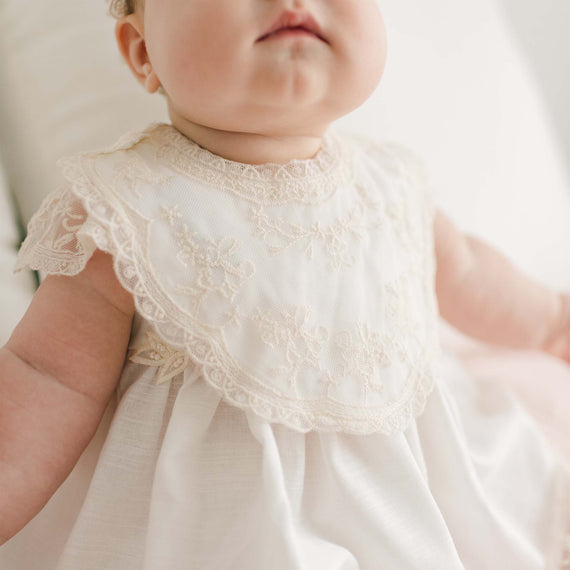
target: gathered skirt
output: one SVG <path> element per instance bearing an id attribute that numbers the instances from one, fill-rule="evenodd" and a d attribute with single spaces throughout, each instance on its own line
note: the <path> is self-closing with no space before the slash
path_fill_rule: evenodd
<path id="1" fill-rule="evenodd" d="M 500 570 L 559 570 L 568 528 L 568 474 L 563 462 L 538 430 L 536 424 L 509 391 L 500 385 L 476 381 L 453 355 L 444 355 L 443 376 L 429 397 L 424 411 L 403 433 L 360 435 L 320 432 L 299 433 L 227 404 L 202 378 L 185 373 L 162 385 L 154 386 L 152 370 L 129 362 L 127 388 L 110 404 L 96 436 L 65 483 L 37 517 L 0 550 L 1 570 Z"/>

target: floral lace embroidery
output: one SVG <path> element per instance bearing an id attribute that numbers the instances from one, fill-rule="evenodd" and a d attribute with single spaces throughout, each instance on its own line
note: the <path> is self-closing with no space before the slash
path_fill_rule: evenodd
<path id="1" fill-rule="evenodd" d="M 61 251 L 69 251 L 75 242 L 78 229 L 82 226 L 85 220 L 85 215 L 82 213 L 75 213 L 72 211 L 67 211 L 66 216 L 62 219 L 60 228 L 61 232 L 59 236 L 55 236 L 53 243 L 56 250 Z"/>
<path id="2" fill-rule="evenodd" d="M 318 252 L 329 260 L 328 266 L 330 270 L 337 270 L 343 267 L 352 267 L 355 262 L 355 255 L 348 252 L 374 231 L 385 230 L 395 237 L 406 251 L 406 255 L 417 255 L 423 246 L 422 224 L 418 223 L 413 214 L 417 209 L 414 205 L 417 190 L 412 182 L 404 177 L 397 194 L 393 199 L 387 200 L 383 197 L 379 200 L 363 183 L 354 182 L 356 204 L 345 214 L 326 223 L 318 221 L 306 226 L 286 220 L 278 211 L 269 213 L 265 204 L 257 204 L 250 209 L 249 214 L 253 227 L 253 234 L 265 243 L 269 253 L 273 256 L 283 253 L 290 248 L 296 247 L 303 252 L 309 261 L 313 260 L 316 246 L 320 246 Z"/>
<path id="3" fill-rule="evenodd" d="M 360 323 L 356 323 L 354 331 L 344 331 L 337 334 L 334 343 L 339 350 L 339 354 L 342 359 L 342 378 L 354 377 L 360 380 L 364 393 L 364 401 L 368 402 L 369 391 L 375 391 L 381 393 L 384 389 L 384 383 L 380 380 L 374 380 L 376 368 L 390 365 L 393 361 L 380 334 L 369 329 L 369 327 Z"/>
<path id="4" fill-rule="evenodd" d="M 251 319 L 258 324 L 262 339 L 265 344 L 274 349 L 281 349 L 286 364 L 271 370 L 273 374 L 288 379 L 296 396 L 300 396 L 297 387 L 297 381 L 302 370 L 313 369 L 322 375 L 323 371 L 319 363 L 321 351 L 329 337 L 328 331 L 323 327 L 308 328 L 307 322 L 311 315 L 310 309 L 302 308 L 290 311 L 283 311 L 273 317 L 269 311 L 258 310 Z M 325 379 L 325 384 L 329 383 Z"/>
<path id="5" fill-rule="evenodd" d="M 229 305 L 233 305 L 236 296 L 241 290 L 245 282 L 251 278 L 255 272 L 253 264 L 235 257 L 240 245 L 235 239 L 221 238 L 216 240 L 204 239 L 199 238 L 194 232 L 189 231 L 186 226 L 175 235 L 178 248 L 177 258 L 194 273 L 192 285 L 183 287 L 177 287 L 177 291 L 194 299 L 193 311 L 197 313 L 208 295 L 219 297 L 227 301 Z M 228 313 L 228 320 L 235 320 L 235 309 Z"/>
<path id="6" fill-rule="evenodd" d="M 351 161 L 338 161 L 342 143 L 333 135 L 326 136 L 322 148 L 315 158 L 307 160 L 294 160 L 284 165 L 278 164 L 250 165 L 234 162 L 215 155 L 195 144 L 171 126 L 158 124 L 151 128 L 150 133 L 157 148 L 156 157 L 189 178 L 204 182 L 260 205 L 281 205 L 295 202 L 307 204 L 317 204 L 327 199 L 335 193 L 337 189 L 350 183 L 354 176 Z"/>
<path id="7" fill-rule="evenodd" d="M 315 243 L 322 243 L 322 252 L 330 259 L 330 269 L 338 269 L 342 266 L 351 267 L 354 263 L 354 256 L 347 253 L 351 245 L 350 240 L 360 242 L 367 232 L 377 228 L 382 224 L 376 219 L 371 219 L 370 210 L 378 210 L 378 204 L 363 199 L 344 216 L 337 218 L 327 225 L 317 221 L 311 227 L 304 227 L 298 224 L 288 222 L 277 216 L 269 216 L 262 205 L 253 206 L 250 211 L 250 218 L 254 225 L 254 235 L 262 239 L 267 245 L 269 251 L 272 255 L 276 255 L 297 244 L 309 260 L 313 259 Z M 357 184 L 358 194 L 362 197 L 365 193 L 361 186 Z"/>
<path id="8" fill-rule="evenodd" d="M 179 221 L 182 217 L 181 213 L 180 213 L 177 205 L 171 207 L 163 206 L 161 208 L 161 219 L 165 221 L 170 227 L 174 227 L 177 221 Z"/>
<path id="9" fill-rule="evenodd" d="M 77 199 L 68 192 L 57 192 L 47 197 L 42 208 L 32 219 L 28 227 L 28 233 L 35 236 L 39 243 L 46 243 L 38 252 L 33 251 L 33 244 L 25 241 L 22 246 L 15 270 L 19 271 L 26 266 L 26 257 L 33 255 L 38 258 L 34 263 L 34 268 L 47 274 L 73 274 L 84 262 L 84 253 L 79 247 L 77 239 L 77 232 L 83 225 L 86 219 L 86 214 L 83 208 L 77 205 Z M 53 225 L 52 221 L 57 219 L 58 223 Z"/>
<path id="10" fill-rule="evenodd" d="M 114 170 L 114 177 L 113 184 L 117 187 L 123 187 L 134 193 L 138 197 L 140 197 L 139 190 L 140 185 L 162 186 L 168 183 L 172 178 L 172 176 L 164 176 L 152 170 L 149 166 L 136 152 L 130 151 L 126 151 L 124 160 L 115 165 Z"/>
<path id="11" fill-rule="evenodd" d="M 132 352 L 128 358 L 132 362 L 158 368 L 155 384 L 158 385 L 165 383 L 181 373 L 192 364 L 190 357 L 186 354 L 171 347 L 161 340 L 161 338 L 152 331 L 147 331 L 145 335 L 145 340 L 140 346 L 131 348 Z"/>
<path id="12" fill-rule="evenodd" d="M 274 358 L 278 361 L 283 358 L 284 364 L 271 369 L 271 373 L 288 381 L 297 397 L 301 396 L 297 389 L 298 382 L 309 377 L 311 369 L 315 374 L 317 379 L 324 387 L 326 397 L 331 396 L 332 389 L 352 380 L 361 387 L 363 403 L 368 403 L 371 392 L 382 393 L 384 388 L 379 371 L 397 362 L 406 363 L 414 362 L 415 358 L 409 354 L 401 340 L 393 330 L 384 334 L 374 331 L 365 323 L 355 322 L 349 330 L 333 332 L 323 325 L 311 326 L 312 310 L 308 307 L 298 307 L 287 311 L 278 312 L 257 310 L 250 320 L 257 324 L 261 340 L 274 350 Z"/>

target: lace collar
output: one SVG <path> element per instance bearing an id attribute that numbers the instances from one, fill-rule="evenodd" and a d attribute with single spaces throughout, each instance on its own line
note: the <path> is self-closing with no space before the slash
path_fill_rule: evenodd
<path id="1" fill-rule="evenodd" d="M 235 194 L 253 203 L 265 205 L 281 205 L 294 202 L 306 204 L 314 204 L 321 203 L 334 194 L 336 190 L 351 183 L 354 177 L 353 154 L 347 145 L 334 133 L 327 133 L 324 137 L 321 149 L 314 158 L 303 160 L 293 160 L 285 164 L 270 163 L 259 165 L 253 165 L 236 162 L 220 157 L 201 147 L 189 139 L 169 124 L 160 123 L 152 125 L 136 137 L 151 143 L 156 149 L 158 158 L 180 173 L 190 178 Z M 131 147 L 135 141 L 126 137 L 113 149 Z"/>
<path id="2" fill-rule="evenodd" d="M 20 252 L 19 269 L 26 265 L 49 274 L 75 275 L 83 269 L 96 248 L 112 254 L 118 280 L 133 296 L 139 316 L 153 335 L 132 346 L 134 362 L 153 366 L 161 362 L 156 382 L 164 382 L 196 365 L 204 380 L 235 406 L 300 431 L 319 430 L 352 433 L 401 432 L 422 409 L 438 375 L 437 303 L 434 290 L 433 209 L 421 172 L 404 152 L 383 147 L 355 145 L 354 157 L 355 183 L 341 188 L 336 177 L 349 164 L 328 141 L 318 158 L 282 166 L 245 167 L 213 156 L 184 138 L 171 127 L 158 126 L 122 141 L 115 152 L 106 151 L 59 161 L 67 184 L 48 198 L 30 223 L 28 236 Z M 339 188 L 334 197 L 316 207 L 266 207 L 250 202 L 257 198 L 248 184 L 267 177 L 279 189 L 311 179 L 320 189 Z M 190 183 L 186 176 L 228 184 L 228 169 L 242 169 L 239 185 L 211 193 L 204 182 Z M 181 162 L 182 175 L 156 156 L 160 152 Z M 291 199 L 289 195 L 270 194 L 274 200 Z M 250 192 L 245 200 L 234 197 L 237 192 Z M 328 161 L 338 155 L 340 166 Z"/>

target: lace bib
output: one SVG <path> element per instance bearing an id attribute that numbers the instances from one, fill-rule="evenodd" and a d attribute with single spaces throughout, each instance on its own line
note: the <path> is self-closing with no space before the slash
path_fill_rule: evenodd
<path id="1" fill-rule="evenodd" d="M 222 159 L 197 146 L 169 125 L 159 124 L 124 139 L 109 151 L 64 159 L 60 163 L 67 185 L 48 197 L 30 223 L 28 236 L 22 248 L 17 269 L 28 266 L 50 274 L 75 275 L 81 271 L 97 247 L 113 255 L 117 278 L 134 297 L 138 316 L 146 322 L 164 349 L 185 366 L 197 366 L 203 378 L 232 404 L 299 431 L 320 430 L 363 434 L 404 430 L 412 418 L 421 412 L 437 374 L 438 354 L 437 311 L 434 290 L 433 209 L 418 163 L 400 148 L 327 134 L 317 157 L 278 165 L 251 166 Z"/>

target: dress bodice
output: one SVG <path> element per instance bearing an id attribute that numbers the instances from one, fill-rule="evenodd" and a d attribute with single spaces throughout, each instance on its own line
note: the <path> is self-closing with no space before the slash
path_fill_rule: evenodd
<path id="1" fill-rule="evenodd" d="M 28 265 L 46 272 L 72 275 L 81 271 L 96 248 L 112 253 L 119 282 L 133 294 L 143 329 L 130 355 L 140 362 L 163 362 L 157 381 L 170 380 L 181 368 L 192 365 L 232 404 L 300 431 L 318 430 L 363 433 L 400 431 L 422 410 L 437 373 L 438 355 L 437 312 L 434 290 L 433 207 L 419 163 L 403 149 L 328 133 L 316 158 L 279 165 L 246 165 L 221 158 L 194 144 L 170 125 L 159 124 L 127 137 L 107 151 L 65 159 L 60 163 L 67 185 L 48 197 L 30 225 L 29 235 L 21 251 L 19 267 Z"/>

